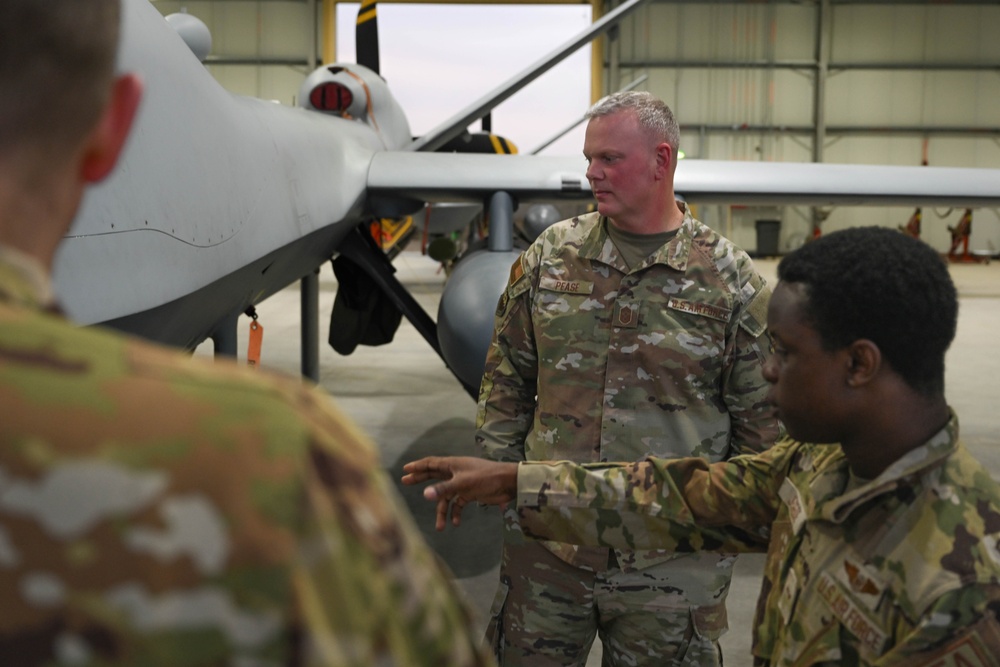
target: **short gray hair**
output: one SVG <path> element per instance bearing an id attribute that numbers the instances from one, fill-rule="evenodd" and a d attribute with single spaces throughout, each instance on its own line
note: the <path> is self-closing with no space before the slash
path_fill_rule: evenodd
<path id="1" fill-rule="evenodd" d="M 588 120 L 629 110 L 635 113 L 640 126 L 651 132 L 656 138 L 669 144 L 676 152 L 680 139 L 680 130 L 671 110 L 665 102 L 646 91 L 627 91 L 615 93 L 601 99 L 590 108 L 584 116 Z"/>

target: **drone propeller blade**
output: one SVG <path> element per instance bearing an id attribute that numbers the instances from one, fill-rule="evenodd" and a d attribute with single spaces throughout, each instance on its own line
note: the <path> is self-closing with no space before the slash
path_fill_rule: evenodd
<path id="1" fill-rule="evenodd" d="M 366 67 L 379 74 L 379 52 L 377 18 L 377 0 L 362 0 L 358 14 L 356 26 L 356 57 L 357 63 Z"/>

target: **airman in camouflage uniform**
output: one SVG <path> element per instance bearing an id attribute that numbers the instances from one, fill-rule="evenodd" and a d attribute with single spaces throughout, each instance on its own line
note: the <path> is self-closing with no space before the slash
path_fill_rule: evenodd
<path id="1" fill-rule="evenodd" d="M 745 252 L 698 221 L 672 195 L 673 137 L 639 123 L 640 114 L 669 117 L 667 134 L 677 131 L 668 107 L 645 92 L 612 96 L 612 106 L 592 109 L 585 154 L 592 160 L 588 175 L 599 201 L 598 211 L 551 226 L 519 257 L 498 307 L 497 322 L 480 394 L 477 438 L 489 458 L 502 461 L 566 459 L 581 462 L 638 460 L 648 456 L 699 456 L 713 462 L 764 449 L 777 437 L 778 425 L 768 401 L 761 368 L 770 348 L 764 325 L 770 291 Z M 696 666 L 718 661 L 716 640 L 726 628 L 725 601 L 735 557 L 725 554 L 594 548 L 524 539 L 513 513 L 506 514 L 501 578 L 487 637 L 502 664 L 561 665 L 585 661 L 596 631 L 601 633 L 606 664 L 662 664 L 669 657 Z M 620 178 L 633 159 L 642 173 Z M 627 208 L 633 199 L 642 202 L 638 216 Z"/>
<path id="2" fill-rule="evenodd" d="M 452 500 L 458 511 L 469 500 L 495 503 L 515 500 L 523 530 L 534 537 L 618 548 L 665 548 L 680 551 L 768 551 L 765 574 L 753 629 L 756 666 L 855 665 L 929 667 L 1000 665 L 1000 486 L 958 441 L 958 421 L 944 400 L 944 355 L 955 333 L 957 297 L 946 267 L 936 253 L 922 242 L 882 227 L 833 232 L 783 259 L 767 319 L 776 352 L 765 368 L 774 402 L 791 437 L 767 451 L 711 464 L 701 459 L 658 459 L 620 465 L 555 463 L 489 464 L 477 459 L 432 459 L 407 464 L 407 484 L 433 478 L 452 478 L 425 491 L 427 498 L 438 501 L 438 527 L 442 529 Z"/>
<path id="3" fill-rule="evenodd" d="M 4 666 L 111 666 L 486 665 L 493 661 L 481 648 L 449 577 L 422 540 L 386 478 L 370 442 L 329 405 L 329 398 L 297 381 L 250 373 L 233 365 L 206 363 L 107 331 L 76 328 L 54 312 L 48 272 L 56 245 L 70 224 L 86 183 L 102 179 L 113 166 L 142 89 L 134 76 L 112 76 L 119 13 L 118 0 L 4 0 L 0 5 L 0 663 Z"/>
<path id="4" fill-rule="evenodd" d="M 922 665 L 959 666 L 1000 665 L 1000 487 L 958 441 L 958 422 L 954 415 L 943 429 L 870 481 L 854 481 L 842 448 L 785 440 L 760 455 L 741 457 L 711 466 L 700 460 L 667 461 L 655 459 L 622 467 L 523 464 L 518 471 L 518 502 L 525 531 L 550 539 L 631 548 L 659 547 L 678 550 L 768 551 L 767 565 L 753 629 L 755 665 Z"/>

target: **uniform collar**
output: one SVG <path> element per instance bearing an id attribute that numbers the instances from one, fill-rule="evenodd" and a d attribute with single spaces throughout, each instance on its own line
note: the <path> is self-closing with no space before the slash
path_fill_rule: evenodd
<path id="1" fill-rule="evenodd" d="M 54 296 L 51 280 L 45 268 L 34 258 L 20 251 L 0 245 L 0 302 L 14 303 L 40 310 L 53 308 Z"/>
<path id="2" fill-rule="evenodd" d="M 625 273 L 630 272 L 620 258 L 617 250 L 607 231 L 606 226 L 611 221 L 595 212 L 577 217 L 576 222 L 596 221 L 584 239 L 578 251 L 580 257 L 595 260 L 616 268 Z M 684 219 L 676 235 L 636 269 L 641 269 L 657 263 L 664 264 L 679 271 L 686 270 L 693 238 L 696 232 L 695 221 L 685 203 L 677 202 L 684 213 Z"/>
<path id="3" fill-rule="evenodd" d="M 910 451 L 890 465 L 875 479 L 825 503 L 819 509 L 823 518 L 838 523 L 843 522 L 855 508 L 873 498 L 890 492 L 901 486 L 911 486 L 916 479 L 924 475 L 931 469 L 941 466 L 957 449 L 959 429 L 958 420 L 954 411 L 950 411 L 950 419 L 943 428 L 923 444 Z M 848 472 L 845 457 L 842 472 L 846 484 Z"/>

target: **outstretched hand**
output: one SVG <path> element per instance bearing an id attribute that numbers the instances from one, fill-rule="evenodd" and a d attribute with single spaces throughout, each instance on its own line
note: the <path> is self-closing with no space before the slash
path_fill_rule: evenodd
<path id="1" fill-rule="evenodd" d="M 453 526 L 460 526 L 462 510 L 469 501 L 496 505 L 508 502 L 516 497 L 517 464 L 495 462 L 473 457 L 428 457 L 405 464 L 403 469 L 406 474 L 402 477 L 402 484 L 412 485 L 431 480 L 445 480 L 426 487 L 423 494 L 426 499 L 437 502 L 436 527 L 439 532 L 443 530 L 450 514 Z"/>

